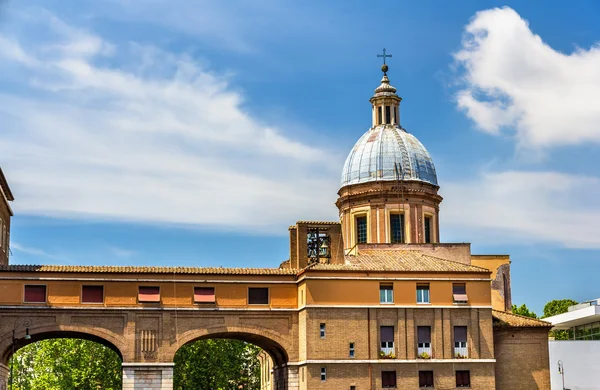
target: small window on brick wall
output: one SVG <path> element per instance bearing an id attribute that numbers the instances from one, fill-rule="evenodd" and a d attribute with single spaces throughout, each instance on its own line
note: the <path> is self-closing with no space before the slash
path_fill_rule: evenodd
<path id="1" fill-rule="evenodd" d="M 248 303 L 251 304 L 268 304 L 269 302 L 269 293 L 268 288 L 254 288 L 250 287 L 248 290 Z"/>
<path id="2" fill-rule="evenodd" d="M 354 358 L 355 356 L 355 343 L 351 342 L 350 344 L 349 342 L 349 356 L 350 358 Z"/>
<path id="3" fill-rule="evenodd" d="M 396 371 L 382 371 L 382 387 L 385 388 L 395 388 L 397 387 L 396 380 Z"/>
<path id="4" fill-rule="evenodd" d="M 326 334 L 326 325 L 325 323 L 321 323 L 320 326 L 320 338 L 325 338 Z"/>
<path id="5" fill-rule="evenodd" d="M 419 371 L 419 387 L 434 387 L 433 372 L 434 371 Z"/>
<path id="6" fill-rule="evenodd" d="M 157 286 L 139 286 L 138 291 L 138 301 L 142 303 L 160 303 L 160 288 Z"/>
<path id="7" fill-rule="evenodd" d="M 194 287 L 194 303 L 204 303 L 208 304 L 215 303 L 215 287 Z"/>
<path id="8" fill-rule="evenodd" d="M 102 304 L 104 301 L 104 287 L 101 285 L 82 285 L 82 290 L 81 303 L 89 303 Z"/>
<path id="9" fill-rule="evenodd" d="M 464 388 L 465 387 L 471 387 L 470 380 L 470 371 L 466 370 L 459 370 L 457 371 L 456 372 L 456 387 Z"/>
<path id="10" fill-rule="evenodd" d="M 29 303 L 45 303 L 47 298 L 46 293 L 46 285 L 24 285 L 24 302 Z"/>
<path id="11" fill-rule="evenodd" d="M 322 382 L 326 381 L 327 378 L 326 369 L 327 368 L 323 367 L 321 368 L 321 372 L 320 376 Z"/>

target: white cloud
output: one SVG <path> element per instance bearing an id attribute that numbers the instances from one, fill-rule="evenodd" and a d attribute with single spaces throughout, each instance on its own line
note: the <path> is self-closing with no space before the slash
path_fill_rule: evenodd
<path id="1" fill-rule="evenodd" d="M 135 44 L 124 46 L 114 45 L 91 33 L 67 25 L 52 15 L 43 13 L 21 22 L 35 23 L 36 30 L 45 29 L 46 34 L 36 35 L 35 42 L 18 35 L 0 35 L 0 67 L 11 66 L 23 77 L 9 79 L 0 75 L 0 84 L 10 85 L 0 92 L 0 121 L 3 125 L 0 150 L 5 170 L 17 199 L 14 205 L 16 213 L 64 217 L 108 219 L 161 223 L 217 226 L 227 228 L 285 233 L 284 227 L 300 218 L 335 218 L 335 180 L 341 161 L 328 151 L 294 139 L 280 129 L 263 123 L 244 110 L 242 94 L 233 88 L 229 79 L 209 71 L 189 57 Z"/>
<path id="2" fill-rule="evenodd" d="M 37 261 L 36 264 L 44 263 L 43 258 L 48 259 L 64 261 L 68 259 L 64 256 L 60 255 L 51 253 L 39 248 L 22 245 L 16 242 L 11 242 L 10 249 L 15 252 L 19 252 L 37 259 L 42 259 L 42 261 Z M 13 263 L 15 259 L 11 259 L 11 263 Z M 19 256 L 17 254 L 17 261 Z M 15 255 L 15 253 L 12 254 Z"/>
<path id="3" fill-rule="evenodd" d="M 557 246 L 572 248 L 600 248 L 600 205 L 597 201 L 597 195 L 600 191 L 600 178 L 551 172 L 530 172 L 507 171 L 505 172 L 486 172 L 471 180 L 444 184 L 443 191 L 444 201 L 442 205 L 441 216 L 442 226 L 449 230 L 445 234 L 464 241 L 495 243 L 519 243 L 544 242 Z"/>
<path id="4" fill-rule="evenodd" d="M 457 94 L 457 105 L 484 131 L 496 134 L 514 129 L 520 147 L 546 148 L 600 141 L 600 46 L 596 45 L 588 49 L 577 49 L 568 55 L 552 48 L 530 30 L 528 23 L 509 7 L 478 12 L 466 27 L 461 50 L 455 54 L 455 59 L 464 71 L 464 88 Z"/>

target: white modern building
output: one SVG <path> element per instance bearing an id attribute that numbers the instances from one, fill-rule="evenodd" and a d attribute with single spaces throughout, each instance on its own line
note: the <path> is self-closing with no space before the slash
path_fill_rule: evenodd
<path id="1" fill-rule="evenodd" d="M 547 318 L 543 320 L 553 323 L 553 330 L 572 330 L 573 340 L 549 340 L 549 346 L 551 381 L 552 390 L 568 389 L 573 390 L 600 390 L 600 298 L 569 307 L 569 312 Z M 564 388 L 563 385 L 563 375 L 559 370 L 559 362 L 564 376 Z"/>

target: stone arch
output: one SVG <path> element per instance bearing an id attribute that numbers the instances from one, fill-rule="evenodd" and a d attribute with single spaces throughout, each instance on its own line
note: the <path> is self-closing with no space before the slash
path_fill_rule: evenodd
<path id="1" fill-rule="evenodd" d="M 244 341 L 256 345 L 266 351 L 272 358 L 276 365 L 286 365 L 289 359 L 289 341 L 277 332 L 266 329 L 259 329 L 244 327 L 215 327 L 207 328 L 193 329 L 180 334 L 176 342 L 171 347 L 167 355 L 172 362 L 175 354 L 182 346 L 199 340 L 212 339 L 232 339 Z"/>
<path id="2" fill-rule="evenodd" d="M 15 352 L 27 345 L 39 341 L 48 339 L 67 338 L 74 338 L 87 340 L 96 342 L 106 346 L 116 352 L 123 362 L 124 356 L 123 351 L 127 351 L 123 341 L 123 337 L 105 329 L 86 326 L 33 324 L 28 326 L 31 339 L 25 340 L 25 327 L 17 331 L 16 338 L 19 340 L 15 346 Z M 6 365 L 8 362 L 13 352 L 12 331 L 8 334 L 2 335 L 0 345 L 0 363 Z"/>

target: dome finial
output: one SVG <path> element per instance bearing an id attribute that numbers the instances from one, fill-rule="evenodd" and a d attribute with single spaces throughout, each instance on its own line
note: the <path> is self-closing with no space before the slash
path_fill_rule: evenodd
<path id="1" fill-rule="evenodd" d="M 384 75 L 387 75 L 388 67 L 386 63 L 386 58 L 390 58 L 393 56 L 391 55 L 386 54 L 386 50 L 387 49 L 383 48 L 383 54 L 377 54 L 378 59 L 379 58 L 383 58 L 382 73 L 383 71 Z"/>

